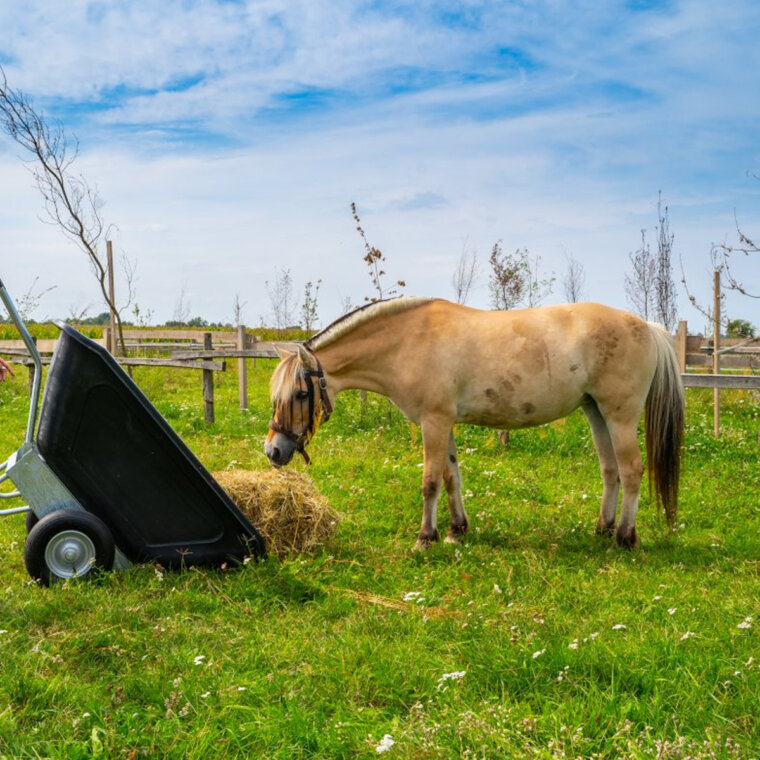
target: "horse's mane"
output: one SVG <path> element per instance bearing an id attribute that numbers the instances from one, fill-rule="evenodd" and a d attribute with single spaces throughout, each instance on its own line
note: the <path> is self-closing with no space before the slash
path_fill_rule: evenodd
<path id="1" fill-rule="evenodd" d="M 399 297 L 370 303 L 340 317 L 304 343 L 305 347 L 313 351 L 328 345 L 365 323 L 380 316 L 404 311 L 421 306 L 435 299 L 412 297 Z M 297 353 L 284 359 L 276 368 L 270 382 L 270 397 L 274 403 L 287 399 L 292 391 L 300 366 Z"/>
<path id="2" fill-rule="evenodd" d="M 313 351 L 325 347 L 369 321 L 381 316 L 408 310 L 429 303 L 435 299 L 419 297 L 400 297 L 370 303 L 340 317 L 307 341 L 304 345 Z"/>

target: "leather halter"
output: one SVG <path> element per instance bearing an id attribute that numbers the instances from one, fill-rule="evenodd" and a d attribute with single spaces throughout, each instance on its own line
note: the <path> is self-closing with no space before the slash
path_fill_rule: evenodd
<path id="1" fill-rule="evenodd" d="M 316 356 L 312 354 L 317 366 L 316 370 L 302 367 L 299 372 L 305 383 L 308 396 L 308 415 L 309 421 L 305 429 L 299 435 L 285 428 L 274 419 L 275 408 L 272 418 L 269 423 L 269 428 L 295 442 L 296 446 L 296 451 L 302 455 L 306 464 L 310 464 L 311 460 L 305 448 L 316 432 L 317 428 L 331 416 L 333 408 L 328 395 L 326 379 L 321 365 Z M 316 384 L 319 391 L 319 397 L 321 408 L 317 413 L 316 404 L 316 397 L 313 377 L 316 378 Z M 292 420 L 292 410 L 295 400 L 292 395 L 290 400 Z"/>

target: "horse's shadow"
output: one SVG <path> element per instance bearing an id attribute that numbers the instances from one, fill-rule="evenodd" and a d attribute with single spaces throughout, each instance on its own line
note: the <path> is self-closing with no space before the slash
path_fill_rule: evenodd
<path id="1" fill-rule="evenodd" d="M 566 531 L 506 533 L 502 530 L 483 531 L 476 537 L 468 539 L 468 544 L 486 546 L 492 549 L 519 556 L 526 551 L 536 555 L 544 555 L 550 562 L 565 564 L 569 567 L 576 567 L 584 560 L 606 565 L 613 559 L 618 563 L 634 565 L 644 562 L 650 567 L 677 567 L 687 569 L 722 567 L 728 562 L 732 565 L 760 560 L 760 541 L 743 541 L 739 547 L 724 542 L 717 546 L 706 540 L 689 538 L 684 534 L 673 533 L 664 528 L 659 534 L 643 536 L 640 548 L 633 550 L 617 546 L 614 537 L 597 535 L 591 529 L 578 531 L 570 536 Z"/>

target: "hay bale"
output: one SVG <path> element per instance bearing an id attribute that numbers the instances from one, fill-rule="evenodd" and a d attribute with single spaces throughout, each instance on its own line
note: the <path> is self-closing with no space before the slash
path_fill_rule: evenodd
<path id="1" fill-rule="evenodd" d="M 290 554 L 308 552 L 323 544 L 335 533 L 339 520 L 339 515 L 329 504 L 324 496 L 319 493 L 308 476 L 295 471 L 270 469 L 261 471 L 231 470 L 214 473 L 215 479 L 246 516 L 263 537 L 268 552 L 282 558 Z"/>

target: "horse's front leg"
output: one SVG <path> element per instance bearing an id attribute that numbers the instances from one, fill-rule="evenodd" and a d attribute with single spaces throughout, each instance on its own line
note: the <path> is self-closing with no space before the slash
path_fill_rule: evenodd
<path id="1" fill-rule="evenodd" d="M 447 492 L 450 516 L 450 526 L 445 541 L 449 543 L 455 543 L 461 540 L 469 528 L 469 522 L 464 507 L 461 490 L 461 477 L 459 468 L 455 438 L 452 430 L 449 436 L 446 467 L 443 477 Z"/>
<path id="2" fill-rule="evenodd" d="M 432 542 L 437 541 L 439 537 L 437 526 L 437 504 L 447 463 L 448 439 L 452 425 L 437 418 L 428 418 L 421 421 L 424 457 L 422 490 L 423 502 L 423 511 L 421 527 L 415 547 L 419 550 L 428 549 Z"/>

